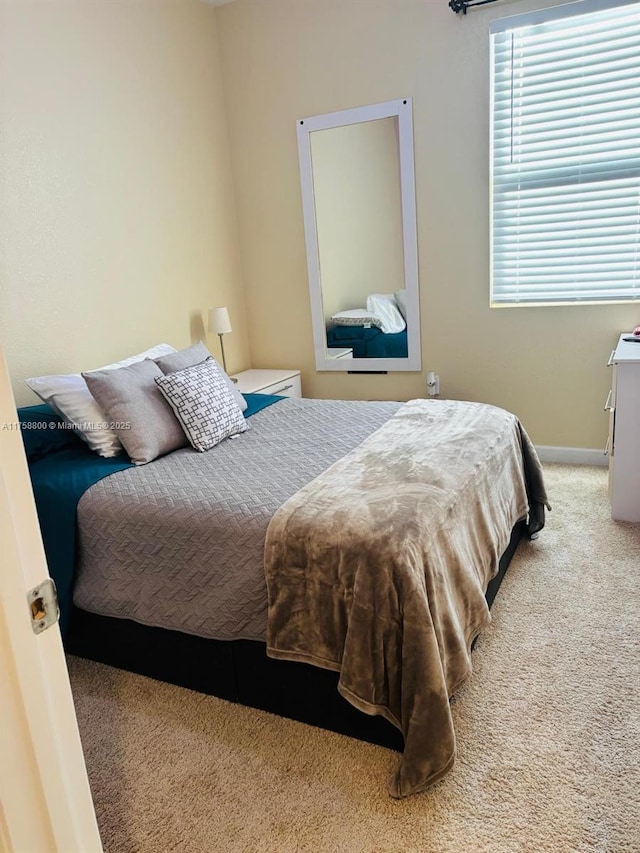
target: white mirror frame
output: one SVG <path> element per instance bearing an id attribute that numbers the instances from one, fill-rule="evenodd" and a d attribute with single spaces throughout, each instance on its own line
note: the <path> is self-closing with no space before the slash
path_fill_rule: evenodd
<path id="1" fill-rule="evenodd" d="M 305 236 L 316 366 L 317 371 L 381 372 L 394 371 L 421 371 L 421 363 L 417 238 L 413 141 L 412 103 L 410 97 L 391 101 L 297 120 L 297 130 Z M 326 332 L 323 309 L 319 252 L 313 178 L 310 134 L 315 131 L 345 126 L 397 116 L 398 132 L 405 288 L 406 292 L 408 358 L 328 358 Z"/>

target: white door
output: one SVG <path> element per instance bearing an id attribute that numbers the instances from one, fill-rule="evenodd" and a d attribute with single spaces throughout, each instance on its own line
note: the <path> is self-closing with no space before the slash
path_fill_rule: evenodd
<path id="1" fill-rule="evenodd" d="M 49 578 L 21 436 L 16 428 L 17 416 L 3 351 L 0 347 L 0 790 L 0 849 L 17 853 L 43 853 L 50 850 L 66 853 L 90 853 L 102 851 L 82 750 L 58 623 L 36 635 L 32 628 L 27 592 Z"/>

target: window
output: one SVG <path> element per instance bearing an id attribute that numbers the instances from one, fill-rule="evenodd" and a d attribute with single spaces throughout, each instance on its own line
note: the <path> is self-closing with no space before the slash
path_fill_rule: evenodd
<path id="1" fill-rule="evenodd" d="M 491 305 L 591 303 L 640 300 L 640 2 L 583 0 L 575 3 L 496 21 L 491 26 L 491 151 L 492 183 L 491 220 Z"/>

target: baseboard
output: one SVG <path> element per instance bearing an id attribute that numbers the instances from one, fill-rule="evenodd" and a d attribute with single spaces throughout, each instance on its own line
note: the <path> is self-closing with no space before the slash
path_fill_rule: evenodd
<path id="1" fill-rule="evenodd" d="M 608 467 L 608 457 L 599 449 L 564 447 L 542 446 L 537 446 L 536 449 L 541 462 L 557 463 L 579 465 L 586 465 Z"/>

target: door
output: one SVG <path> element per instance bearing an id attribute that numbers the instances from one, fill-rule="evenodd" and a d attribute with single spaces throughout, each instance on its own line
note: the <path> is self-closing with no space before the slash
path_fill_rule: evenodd
<path id="1" fill-rule="evenodd" d="M 4 354 L 0 347 L 0 717 L 0 849 L 16 853 L 55 851 L 62 853 L 99 853 L 102 849 L 85 766 L 58 623 L 38 634 L 34 633 L 27 593 L 49 577 L 21 437 L 16 425 L 17 417 Z"/>

